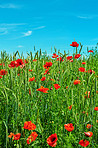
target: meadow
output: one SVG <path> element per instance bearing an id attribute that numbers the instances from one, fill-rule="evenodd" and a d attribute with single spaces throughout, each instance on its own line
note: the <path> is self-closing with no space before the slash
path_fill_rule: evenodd
<path id="1" fill-rule="evenodd" d="M 20 55 L 18 51 L 12 55 L 9 55 L 1 51 L 0 66 L 0 108 L 1 112 L 0 119 L 1 117 L 0 126 L 0 142 L 1 148 L 48 148 L 52 147 L 61 148 L 79 148 L 83 147 L 92 148 L 98 148 L 98 56 L 97 45 L 95 49 L 91 50 L 87 48 L 88 56 L 81 54 L 82 49 L 82 45 L 75 42 L 71 42 L 73 43 L 69 46 L 74 55 L 70 56 L 66 52 L 62 53 L 55 48 L 53 52 L 51 57 L 42 53 L 40 48 L 40 51 L 36 51 L 35 55 L 33 56 L 32 52 L 28 53 L 26 60 L 23 55 L 24 54 Z"/>

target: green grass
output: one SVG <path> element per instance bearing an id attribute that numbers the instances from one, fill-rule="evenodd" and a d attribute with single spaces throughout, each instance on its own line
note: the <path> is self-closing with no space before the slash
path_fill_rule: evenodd
<path id="1" fill-rule="evenodd" d="M 95 107 L 98 106 L 98 93 L 95 92 L 98 91 L 98 54 L 97 49 L 87 58 L 85 56 L 78 59 L 73 58 L 73 62 L 66 61 L 66 54 L 63 55 L 59 53 L 58 54 L 63 57 L 64 61 L 61 62 L 42 54 L 40 49 L 40 53 L 36 52 L 35 56 L 33 57 L 31 52 L 27 57 L 28 63 L 26 63 L 24 68 L 16 67 L 18 68 L 9 68 L 8 65 L 12 61 L 16 61 L 16 56 L 18 53 L 18 58 L 22 58 L 24 61 L 24 57 L 20 56 L 18 52 L 12 56 L 7 55 L 3 52 L 1 52 L 1 56 L 0 63 L 5 63 L 5 66 L 0 66 L 0 69 L 6 69 L 8 72 L 8 74 L 3 76 L 0 80 L 0 108 L 1 112 L 0 119 L 1 117 L 0 126 L 1 132 L 0 143 L 2 148 L 11 148 L 15 147 L 20 148 L 47 148 L 51 147 L 47 143 L 47 138 L 52 134 L 56 133 L 58 138 L 56 148 L 80 148 L 79 141 L 85 138 L 84 132 L 90 131 L 94 132 L 92 137 L 86 137 L 86 138 L 90 143 L 87 148 L 98 148 L 98 141 L 97 137 L 98 129 L 98 124 L 96 120 L 98 120 L 98 116 L 97 111 L 94 110 Z M 36 126 L 35 132 L 36 131 L 38 135 L 35 141 L 28 145 L 27 145 L 26 141 L 31 132 L 23 128 L 25 121 L 32 121 Z M 16 133 L 21 133 L 21 137 L 18 141 L 14 141 L 7 136 L 11 133 L 10 132 Z M 46 62 L 52 61 L 52 65 L 49 69 L 49 74 L 44 75 L 45 70 L 43 66 Z M 63 125 L 68 123 L 72 123 L 75 129 L 71 132 L 68 132 Z M 95 71 L 95 75 L 93 72 L 92 74 L 78 71 L 79 67 L 84 67 L 87 72 L 90 68 Z M 35 90 L 41 87 L 39 86 L 44 86 L 45 88 L 49 88 L 48 93 L 45 93 Z M 79 76 L 80 84 L 76 85 L 72 84 Z M 86 99 L 84 96 L 86 91 L 90 91 L 90 97 Z M 57 90 L 55 89 L 53 84 L 59 84 L 61 87 Z M 35 77 L 36 82 L 34 81 L 29 82 L 29 78 Z M 93 125 L 93 127 L 89 129 L 86 128 L 87 124 Z M 45 75 L 46 79 L 43 83 L 40 79 Z M 72 109 L 69 111 L 68 107 L 73 104 Z M 86 62 L 86 64 L 82 66 L 82 62 Z M 31 91 L 31 95 L 29 95 L 29 88 Z M 37 59 L 37 61 L 33 62 L 33 59 Z M 55 81 L 50 81 L 51 77 Z M 29 69 L 32 69 L 32 72 L 29 72 Z M 52 85 L 52 91 L 50 89 Z M 68 89 L 65 87 L 68 86 Z M 18 72 L 20 75 L 18 76 Z M 82 112 L 85 111 L 85 113 Z"/>

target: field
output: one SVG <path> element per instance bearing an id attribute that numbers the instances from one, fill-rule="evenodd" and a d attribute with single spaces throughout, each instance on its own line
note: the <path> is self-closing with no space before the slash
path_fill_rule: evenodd
<path id="1" fill-rule="evenodd" d="M 0 119 L 1 117 L 0 126 L 1 134 L 0 140 L 1 148 L 40 148 L 47 148 L 51 147 L 62 148 L 79 148 L 83 147 L 92 148 L 98 148 L 98 57 L 97 46 L 95 49 L 87 51 L 88 57 L 81 54 L 82 49 L 82 45 L 80 43 L 80 49 L 77 48 L 77 46 L 70 47 L 73 52 L 73 56 L 67 55 L 66 52 L 60 53 L 55 47 L 52 57 L 42 54 L 41 50 L 36 52 L 33 57 L 32 52 L 28 53 L 26 60 L 23 55 L 20 55 L 18 51 L 12 55 L 9 55 L 5 52 L 1 52 L 0 65 L 0 108 L 1 112 Z"/>

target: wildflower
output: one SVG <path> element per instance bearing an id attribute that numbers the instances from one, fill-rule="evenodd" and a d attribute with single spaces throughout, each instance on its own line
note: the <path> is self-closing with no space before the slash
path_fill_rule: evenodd
<path id="1" fill-rule="evenodd" d="M 28 63 L 28 61 L 26 60 L 23 61 L 26 63 Z"/>
<path id="2" fill-rule="evenodd" d="M 94 134 L 90 131 L 86 132 L 84 132 L 86 137 L 90 137 Z"/>
<path id="3" fill-rule="evenodd" d="M 82 64 L 87 64 L 84 62 L 82 62 Z"/>
<path id="4" fill-rule="evenodd" d="M 44 75 L 47 74 L 49 74 L 49 68 L 47 68 L 47 71 L 46 69 Z"/>
<path id="5" fill-rule="evenodd" d="M 0 75 L 6 75 L 8 72 L 4 69 L 5 70 L 1 69 L 0 71 Z"/>
<path id="6" fill-rule="evenodd" d="M 15 140 L 19 140 L 21 135 L 22 134 L 18 133 L 14 135 L 13 136 L 13 142 Z"/>
<path id="7" fill-rule="evenodd" d="M 81 146 L 86 147 L 89 145 L 89 141 L 85 140 L 84 142 L 84 140 L 80 140 L 79 143 Z"/>
<path id="8" fill-rule="evenodd" d="M 71 59 L 70 62 L 73 62 L 73 59 Z"/>
<path id="9" fill-rule="evenodd" d="M 75 55 L 74 59 L 77 59 L 82 55 L 78 54 L 76 55 Z"/>
<path id="10" fill-rule="evenodd" d="M 31 77 L 33 78 L 29 78 L 29 82 L 36 80 L 35 79 L 35 77 Z"/>
<path id="11" fill-rule="evenodd" d="M 70 132 L 74 130 L 74 127 L 72 123 L 69 123 L 64 125 L 66 130 Z"/>
<path id="12" fill-rule="evenodd" d="M 16 67 L 20 66 L 21 68 L 25 66 L 25 65 L 22 60 L 23 59 L 17 59 L 16 62 L 17 62 Z"/>
<path id="13" fill-rule="evenodd" d="M 38 134 L 36 132 L 32 132 L 31 134 L 27 139 L 27 144 L 29 144 L 34 141 L 35 141 L 36 137 L 37 139 Z"/>
<path id="14" fill-rule="evenodd" d="M 56 90 L 60 88 L 61 86 L 58 85 L 60 84 L 54 84 L 54 86 Z"/>
<path id="15" fill-rule="evenodd" d="M 29 95 L 31 95 L 31 90 L 29 88 Z"/>
<path id="16" fill-rule="evenodd" d="M 88 52 L 93 52 L 93 50 L 89 50 Z"/>
<path id="17" fill-rule="evenodd" d="M 93 74 L 91 73 L 95 73 L 95 71 L 94 71 L 90 69 L 89 71 L 88 69 L 88 73 Z"/>
<path id="18" fill-rule="evenodd" d="M 98 107 L 95 107 L 94 110 L 97 111 L 98 111 Z"/>
<path id="19" fill-rule="evenodd" d="M 0 76 L 0 80 L 2 77 L 3 76 Z"/>
<path id="20" fill-rule="evenodd" d="M 67 60 L 73 59 L 72 58 L 72 56 L 65 57 L 67 58 Z"/>
<path id="21" fill-rule="evenodd" d="M 51 67 L 52 66 L 52 62 L 45 62 L 47 63 L 43 66 L 46 68 Z"/>
<path id="22" fill-rule="evenodd" d="M 58 54 L 57 56 L 55 52 L 52 57 L 53 58 L 57 58 L 58 56 Z"/>
<path id="23" fill-rule="evenodd" d="M 11 67 L 15 68 L 17 64 L 17 62 L 15 61 L 10 61 L 12 62 L 8 65 L 10 69 L 11 68 L 13 68 Z"/>
<path id="24" fill-rule="evenodd" d="M 24 124 L 24 127 L 22 128 L 30 130 L 35 130 L 36 129 L 36 125 L 30 121 L 26 121 Z"/>
<path id="25" fill-rule="evenodd" d="M 76 42 L 71 42 L 73 43 L 69 45 L 73 47 L 78 47 L 80 45 Z"/>
<path id="26" fill-rule="evenodd" d="M 49 93 L 47 91 L 50 89 L 46 88 L 45 88 L 42 86 L 38 89 L 35 90 L 40 91 L 44 93 Z"/>
<path id="27" fill-rule="evenodd" d="M 80 84 L 81 81 L 77 79 L 78 80 L 74 80 L 74 83 L 73 81 L 74 85 Z"/>
<path id="28" fill-rule="evenodd" d="M 60 58 L 57 58 L 57 61 L 64 61 L 64 58 L 63 60 L 61 56 Z"/>
<path id="29" fill-rule="evenodd" d="M 34 59 L 33 62 L 38 60 L 36 59 Z"/>
<path id="30" fill-rule="evenodd" d="M 32 72 L 32 69 L 29 69 L 29 72 Z"/>
<path id="31" fill-rule="evenodd" d="M 14 137 L 14 133 L 11 132 L 9 136 L 7 137 L 12 138 L 13 135 Z"/>
<path id="32" fill-rule="evenodd" d="M 88 128 L 88 129 L 92 127 L 94 125 L 89 124 L 88 123 L 86 127 Z"/>
<path id="33" fill-rule="evenodd" d="M 41 81 L 45 81 L 46 79 L 46 77 L 42 77 L 41 80 Z"/>
<path id="34" fill-rule="evenodd" d="M 66 86 L 66 90 L 68 87 L 69 86 Z"/>
<path id="35" fill-rule="evenodd" d="M 78 69 L 80 72 L 84 72 L 85 70 L 85 68 L 81 67 Z"/>
<path id="36" fill-rule="evenodd" d="M 55 147 L 57 144 L 57 140 L 58 140 L 56 132 L 55 134 L 53 134 L 47 138 L 47 144 L 52 147 Z"/>
<path id="37" fill-rule="evenodd" d="M 70 111 L 72 109 L 72 105 L 71 104 L 68 108 Z"/>

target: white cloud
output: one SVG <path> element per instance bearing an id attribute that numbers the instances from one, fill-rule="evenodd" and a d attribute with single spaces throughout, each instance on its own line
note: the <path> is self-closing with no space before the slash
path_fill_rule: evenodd
<path id="1" fill-rule="evenodd" d="M 39 26 L 41 27 L 33 28 L 33 30 L 35 30 L 42 29 L 46 27 L 47 26 Z"/>
<path id="2" fill-rule="evenodd" d="M 16 46 L 19 48 L 20 48 L 24 47 L 21 45 Z"/>
<path id="3" fill-rule="evenodd" d="M 25 36 L 30 36 L 32 33 L 32 31 L 27 31 L 29 32 L 23 33 L 25 38 Z"/>
<path id="4" fill-rule="evenodd" d="M 15 5 L 15 4 L 10 3 L 8 4 L 2 4 L 1 3 L 0 8 L 9 8 L 16 9 L 21 7 L 19 5 Z"/>
<path id="5" fill-rule="evenodd" d="M 90 16 L 77 16 L 78 18 L 83 19 L 92 19 L 94 17 Z"/>

